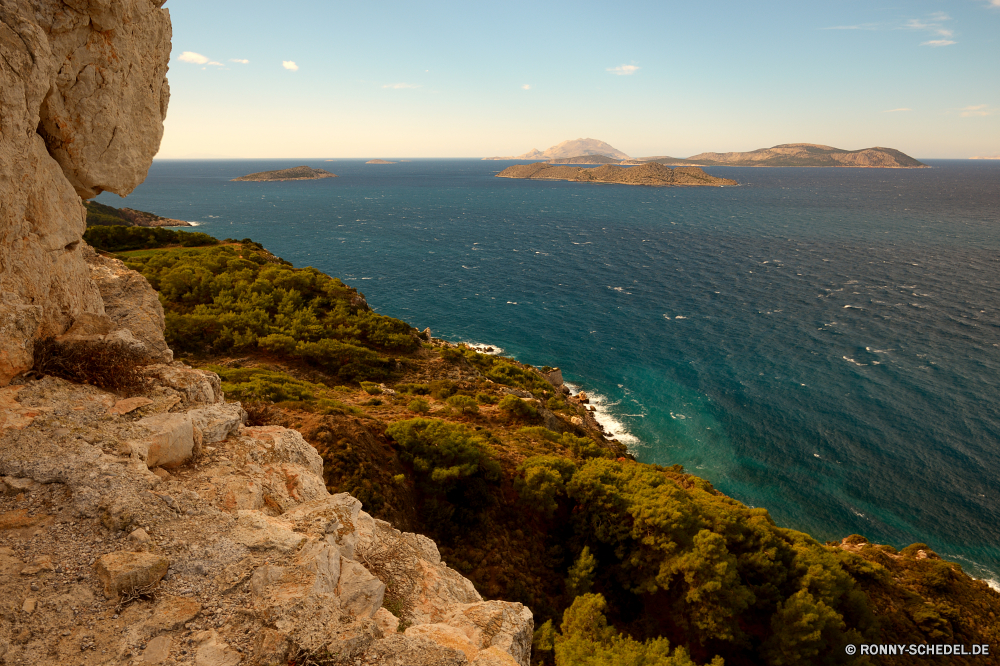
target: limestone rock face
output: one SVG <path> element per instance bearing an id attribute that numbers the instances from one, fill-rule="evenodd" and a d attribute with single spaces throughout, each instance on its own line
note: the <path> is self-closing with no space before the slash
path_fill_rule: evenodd
<path id="1" fill-rule="evenodd" d="M 100 293 L 103 302 L 105 314 L 112 330 L 126 329 L 143 345 L 145 353 L 157 363 L 170 363 L 173 359 L 173 353 L 168 347 L 164 339 L 165 321 L 164 312 L 156 292 L 142 275 L 128 268 L 120 260 L 100 256 L 89 247 L 85 247 L 83 255 L 89 266 L 90 276 Z"/>
<path id="2" fill-rule="evenodd" d="M 160 141 L 169 90 L 165 80 L 171 39 L 169 15 L 155 0 L 73 0 L 0 0 L 0 295 L 0 387 L 31 366 L 31 339 L 64 333 L 81 313 L 104 315 L 102 298 L 84 259 L 81 237 L 85 227 L 85 212 L 80 199 L 107 190 L 126 195 L 143 180 Z"/>

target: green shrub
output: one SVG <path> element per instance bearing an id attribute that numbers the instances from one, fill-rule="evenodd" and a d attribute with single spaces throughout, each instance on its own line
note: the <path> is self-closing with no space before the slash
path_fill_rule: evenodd
<path id="1" fill-rule="evenodd" d="M 398 393 L 402 393 L 414 395 L 429 395 L 431 392 L 431 387 L 426 384 L 406 383 L 396 384 L 394 388 Z"/>
<path id="2" fill-rule="evenodd" d="M 480 404 L 495 404 L 498 402 L 498 398 L 490 394 L 484 393 L 477 393 L 475 399 Z"/>
<path id="3" fill-rule="evenodd" d="M 475 399 L 469 396 L 463 395 L 456 395 L 449 397 L 446 401 L 448 405 L 464 414 L 471 414 L 478 413 L 479 407 Z"/>
<path id="4" fill-rule="evenodd" d="M 696 666 L 683 646 L 671 651 L 669 640 L 661 638 L 640 642 L 619 633 L 612 627 L 608 626 L 604 612 L 607 606 L 604 597 L 599 594 L 585 594 L 577 597 L 563 615 L 561 633 L 554 637 L 555 660 L 557 666 Z M 711 661 L 712 666 L 723 666 L 723 660 L 717 657 Z"/>
<path id="5" fill-rule="evenodd" d="M 519 475 L 514 480 L 515 491 L 523 502 L 545 516 L 551 517 L 558 507 L 559 501 L 566 497 L 566 484 L 577 470 L 572 461 L 559 456 L 534 456 L 524 461 L 518 468 Z"/>
<path id="6" fill-rule="evenodd" d="M 362 381 L 360 383 L 361 387 L 364 391 L 370 395 L 379 395 L 383 393 L 380 385 L 373 382 Z"/>
<path id="7" fill-rule="evenodd" d="M 526 419 L 538 418 L 538 412 L 534 407 L 518 397 L 513 395 L 506 395 L 500 402 L 498 406 L 500 410 L 506 412 L 515 418 Z"/>
<path id="8" fill-rule="evenodd" d="M 589 547 L 585 546 L 579 556 L 569 570 L 566 582 L 566 586 L 567 596 L 572 599 L 581 595 L 589 593 L 592 588 L 597 561 L 590 551 Z"/>
<path id="9" fill-rule="evenodd" d="M 456 393 L 458 389 L 456 384 L 454 382 L 447 380 L 437 380 L 430 383 L 430 395 L 440 400 L 444 400 Z"/>
<path id="10" fill-rule="evenodd" d="M 430 409 L 427 401 L 421 398 L 417 398 L 409 402 L 407 408 L 410 412 L 417 413 L 427 413 Z"/>
<path id="11" fill-rule="evenodd" d="M 498 484 L 501 477 L 501 468 L 483 435 L 460 425 L 433 419 L 416 418 L 397 422 L 387 428 L 386 434 L 402 448 L 400 459 L 413 466 L 422 500 L 423 517 L 436 529 L 448 535 L 463 526 L 467 527 L 478 521 L 481 512 L 492 503 L 490 488 Z"/>

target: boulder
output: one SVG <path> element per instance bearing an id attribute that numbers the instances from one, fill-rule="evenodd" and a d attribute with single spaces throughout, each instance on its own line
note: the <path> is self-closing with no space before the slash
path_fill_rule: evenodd
<path id="1" fill-rule="evenodd" d="M 170 363 L 173 359 L 173 354 L 164 339 L 165 321 L 164 312 L 156 292 L 141 274 L 128 268 L 120 260 L 99 255 L 87 246 L 83 253 L 90 269 L 90 277 L 97 286 L 103 301 L 106 319 L 112 330 L 127 329 L 141 343 L 145 354 L 157 363 Z"/>
<path id="2" fill-rule="evenodd" d="M 216 404 L 188 412 L 194 425 L 202 432 L 203 444 L 211 444 L 224 441 L 228 436 L 237 434 L 247 418 L 247 414 L 238 402 Z"/>
<path id="3" fill-rule="evenodd" d="M 191 418 L 188 414 L 178 413 L 167 413 L 150 416 L 139 420 L 136 424 L 149 431 L 150 435 L 130 442 L 131 451 L 147 464 L 148 468 L 161 467 L 169 468 L 179 466 L 191 458 L 194 446 L 194 432 Z"/>
<path id="4" fill-rule="evenodd" d="M 221 388 L 221 381 L 218 375 L 211 372 L 193 369 L 178 363 L 168 365 L 164 364 L 150 365 L 144 369 L 144 373 L 155 383 L 174 390 L 180 394 L 188 405 L 215 404 L 223 402 L 223 396 Z"/>
<path id="5" fill-rule="evenodd" d="M 147 588 L 159 582 L 167 572 L 169 561 L 163 555 L 135 552 L 120 551 L 100 556 L 95 565 L 96 572 L 104 587 L 105 597 L 111 598 L 140 589 Z"/>

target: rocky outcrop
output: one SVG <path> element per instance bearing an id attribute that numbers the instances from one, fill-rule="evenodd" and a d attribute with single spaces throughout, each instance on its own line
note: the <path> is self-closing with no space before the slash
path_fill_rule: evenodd
<path id="1" fill-rule="evenodd" d="M 145 396 L 124 400 L 94 387 L 48 378 L 0 388 L 0 597 L 19 609 L 0 625 L 0 653 L 9 663 L 62 664 L 70 657 L 91 664 L 157 663 L 171 658 L 181 663 L 281 665 L 315 660 L 331 664 L 429 664 L 529 666 L 533 614 L 521 604 L 483 600 L 470 582 L 444 563 L 432 539 L 399 531 L 363 511 L 360 501 L 345 493 L 330 495 L 322 480 L 323 460 L 298 432 L 277 426 L 247 427 L 239 403 L 223 403 L 216 376 L 173 363 L 149 374 L 156 384 Z"/>
<path id="2" fill-rule="evenodd" d="M 155 0 L 78 1 L 67 3 L 50 0 L 1 0 L 0 5 L 0 294 L 0 386 L 6 385 L 14 375 L 30 367 L 32 338 L 63 334 L 81 314 L 105 315 L 101 295 L 83 256 L 82 234 L 85 228 L 85 213 L 80 199 L 106 190 L 126 195 L 143 180 L 160 141 L 169 92 L 165 77 L 169 57 L 171 32 L 168 12 Z"/>

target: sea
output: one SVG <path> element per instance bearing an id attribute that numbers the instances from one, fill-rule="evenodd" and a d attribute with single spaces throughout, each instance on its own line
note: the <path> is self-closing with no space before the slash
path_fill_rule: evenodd
<path id="1" fill-rule="evenodd" d="M 1000 588 L 1000 162 L 927 160 L 929 169 L 781 168 L 710 167 L 707 172 L 739 181 L 735 188 L 675 188 L 503 179 L 494 176 L 512 162 L 459 159 L 415 159 L 382 166 L 359 160 L 155 160 L 145 181 L 126 200 L 105 192 L 97 200 L 198 223 L 198 230 L 222 239 L 251 238 L 298 266 L 313 266 L 361 290 L 373 308 L 451 341 L 488 344 L 524 362 L 560 367 L 568 383 L 592 396 L 604 425 L 646 463 L 679 464 L 747 505 L 767 508 L 776 523 L 827 541 L 855 534 L 899 548 L 918 541 Z M 272 183 L 230 182 L 236 176 L 302 164 L 334 172 L 336 179 Z"/>

